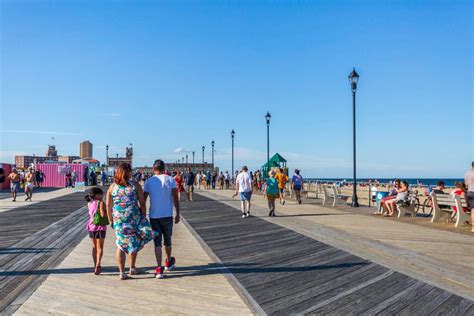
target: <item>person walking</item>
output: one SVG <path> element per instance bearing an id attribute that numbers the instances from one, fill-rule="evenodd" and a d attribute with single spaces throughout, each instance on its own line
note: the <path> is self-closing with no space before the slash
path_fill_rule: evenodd
<path id="1" fill-rule="evenodd" d="M 279 194 L 280 204 L 284 205 L 285 203 L 284 192 L 285 186 L 288 181 L 288 177 L 284 172 L 283 168 L 280 168 L 278 173 L 276 174 L 276 178 L 278 182 Z"/>
<path id="2" fill-rule="evenodd" d="M 29 168 L 29 169 L 26 175 L 25 176 L 25 186 L 24 186 L 26 197 L 25 201 L 32 201 L 32 198 L 35 180 L 35 173 L 32 168 Z"/>
<path id="3" fill-rule="evenodd" d="M 10 189 L 12 196 L 13 200 L 11 201 L 16 202 L 16 199 L 18 191 L 20 188 L 20 176 L 16 168 L 12 168 L 11 172 L 8 176 L 8 178 L 10 182 Z"/>
<path id="4" fill-rule="evenodd" d="M 211 181 L 212 189 L 215 190 L 216 188 L 217 176 L 218 178 L 217 172 L 213 171 L 215 172 L 212 172 Z"/>
<path id="5" fill-rule="evenodd" d="M 103 255 L 104 241 L 105 241 L 107 226 L 105 225 L 94 224 L 94 219 L 99 211 L 100 218 L 107 218 L 107 213 L 105 204 L 103 201 L 103 190 L 97 187 L 93 187 L 85 198 L 88 203 L 87 205 L 88 207 L 89 219 L 86 228 L 88 232 L 90 238 L 92 242 L 92 257 L 94 264 L 94 274 L 98 276 L 101 272 L 101 262 Z M 109 223 L 111 222 L 112 218 L 110 218 Z"/>
<path id="6" fill-rule="evenodd" d="M 212 176 L 210 171 L 207 171 L 206 176 L 206 189 L 210 189 L 211 183 L 211 176 Z"/>
<path id="7" fill-rule="evenodd" d="M 240 196 L 241 204 L 242 218 L 249 217 L 250 215 L 251 205 L 252 187 L 252 183 L 249 173 L 248 175 L 248 170 L 247 166 L 243 166 L 241 170 L 236 179 L 236 185 L 235 192 L 233 198 L 239 194 Z"/>
<path id="8" fill-rule="evenodd" d="M 173 219 L 173 206 L 177 212 L 174 218 L 174 224 L 180 223 L 180 206 L 177 189 L 176 181 L 171 177 L 164 174 L 165 168 L 165 163 L 159 159 L 154 162 L 153 166 L 154 176 L 147 180 L 144 187 L 145 195 L 145 201 L 150 195 L 150 202 L 149 215 L 152 228 L 155 233 L 154 242 L 157 267 L 155 270 L 155 277 L 161 280 L 164 276 L 164 270 L 171 270 L 175 268 L 176 260 L 172 255 L 172 241 Z M 165 247 L 166 256 L 165 263 L 165 267 L 162 266 L 162 241 Z"/>
<path id="9" fill-rule="evenodd" d="M 174 178 L 176 182 L 178 195 L 178 200 L 181 201 L 181 193 L 185 191 L 183 183 L 184 180 L 183 179 L 181 171 L 178 170 L 175 175 Z"/>
<path id="10" fill-rule="evenodd" d="M 228 190 L 230 187 L 230 179 L 231 181 L 230 177 L 231 178 L 229 173 L 230 172 L 226 171 L 224 176 L 225 178 L 225 188 Z"/>
<path id="11" fill-rule="evenodd" d="M 464 177 L 467 188 L 466 200 L 471 212 L 471 232 L 474 233 L 474 162 L 473 160 L 470 170 L 466 172 L 465 176 Z"/>
<path id="12" fill-rule="evenodd" d="M 274 172 L 273 170 L 269 172 L 269 178 L 267 178 L 265 182 L 264 195 L 267 197 L 269 210 L 270 210 L 269 215 L 270 216 L 276 216 L 275 213 L 275 201 L 278 195 L 279 195 L 278 182 L 275 178 L 275 170 Z"/>
<path id="13" fill-rule="evenodd" d="M 303 177 L 300 175 L 300 171 L 301 170 L 295 169 L 294 173 L 295 173 L 292 177 L 291 183 L 293 191 L 295 192 L 296 199 L 298 204 L 300 204 L 302 203 L 301 196 L 301 191 L 303 187 L 304 183 Z"/>
<path id="14" fill-rule="evenodd" d="M 197 179 L 198 189 L 201 189 L 202 176 L 203 176 L 201 171 L 200 171 L 197 176 Z"/>
<path id="15" fill-rule="evenodd" d="M 191 169 L 192 168 L 188 168 L 188 171 L 185 177 L 186 188 L 187 196 L 187 200 L 192 202 L 193 200 L 193 196 L 195 179 L 195 175 Z"/>
<path id="16" fill-rule="evenodd" d="M 149 223 L 146 218 L 146 203 L 143 191 L 140 185 L 131 183 L 132 169 L 130 163 L 121 163 L 117 169 L 114 179 L 107 192 L 106 202 L 108 218 L 112 220 L 112 226 L 115 232 L 117 249 L 117 260 L 120 280 L 125 280 L 129 278 L 124 270 L 126 255 L 128 255 L 130 263 L 130 275 L 139 274 L 140 270 L 136 268 L 136 262 L 138 253 L 144 246 L 144 245 L 152 240 L 154 235 Z"/>

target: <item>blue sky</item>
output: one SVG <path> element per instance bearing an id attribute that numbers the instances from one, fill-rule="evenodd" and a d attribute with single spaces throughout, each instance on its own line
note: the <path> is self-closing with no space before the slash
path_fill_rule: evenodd
<path id="1" fill-rule="evenodd" d="M 266 155 L 266 130 L 264 116 L 268 109 L 272 115 L 271 130 L 271 153 L 279 152 L 289 160 L 290 167 L 299 167 L 307 177 L 350 177 L 352 170 L 352 130 L 351 93 L 347 77 L 354 66 L 360 75 L 357 97 L 358 174 L 362 177 L 461 177 L 474 157 L 473 102 L 473 7 L 471 1 L 362 1 L 315 1 L 309 2 L 261 1 L 1 1 L 1 80 L 0 161 L 11 162 L 15 153 L 43 154 L 53 135 L 59 154 L 78 154 L 80 141 L 88 139 L 94 144 L 94 157 L 104 161 L 106 144 L 110 145 L 110 155 L 121 154 L 130 142 L 134 145 L 135 165 L 145 165 L 160 157 L 172 162 L 184 155 L 175 153 L 177 147 L 196 151 L 196 160 L 201 161 L 201 146 L 206 145 L 206 160 L 210 162 L 210 141 L 216 141 L 216 163 L 223 169 L 230 169 L 230 130 L 236 130 L 236 165 L 248 164 L 252 170 L 264 163 Z"/>

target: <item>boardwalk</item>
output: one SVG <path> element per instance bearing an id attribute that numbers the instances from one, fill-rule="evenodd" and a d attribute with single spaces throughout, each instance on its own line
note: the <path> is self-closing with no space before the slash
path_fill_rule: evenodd
<path id="1" fill-rule="evenodd" d="M 1 289 L 3 312 L 8 314 L 16 310 L 19 315 L 33 315 L 54 313 L 77 314 L 149 314 L 154 313 L 177 314 L 358 314 L 419 314 L 474 315 L 474 303 L 466 292 L 473 291 L 469 275 L 465 275 L 466 281 L 451 290 L 450 283 L 406 268 L 414 263 L 428 263 L 427 270 L 431 272 L 433 259 L 425 255 L 360 239 L 351 227 L 364 225 L 358 215 L 349 216 L 347 211 L 325 209 L 315 205 L 304 205 L 298 215 L 291 203 L 276 210 L 282 217 L 267 219 L 264 208 L 255 205 L 254 213 L 258 215 L 242 220 L 237 209 L 238 201 L 229 199 L 229 191 L 217 192 L 213 194 L 201 192 L 193 203 L 182 202 L 184 222 L 174 228 L 175 253 L 179 268 L 162 281 L 153 279 L 154 262 L 152 244 L 148 245 L 139 255 L 138 265 L 147 272 L 128 281 L 119 281 L 115 264 L 115 250 L 113 233 L 109 230 L 103 264 L 105 273 L 98 277 L 91 273 L 90 242 L 84 232 L 85 216 L 83 194 L 72 195 L 16 209 L 21 215 L 39 211 L 55 223 L 43 221 L 31 230 L 23 229 L 26 238 L 10 246 L 7 237 L 1 255 Z M 409 234 L 416 226 L 377 219 L 385 223 L 391 231 Z M 440 231 L 437 232 L 459 242 L 471 236 Z M 331 218 L 343 218 L 339 215 L 346 215 L 338 231 L 332 228 Z M 398 257 L 409 263 L 384 264 Z M 256 205 L 263 205 L 263 198 L 255 197 Z M 100 291 L 101 302 L 96 301 L 96 291 Z M 71 207 L 64 211 L 65 199 Z M 436 268 L 448 264 L 438 261 Z M 367 238 L 375 233 L 367 229 Z M 317 223 L 323 217 L 325 225 Z M 364 220 L 372 218 L 361 215 Z"/>
<path id="2" fill-rule="evenodd" d="M 267 314 L 312 313 L 331 313 L 340 314 L 355 313 L 374 314 L 378 313 L 425 314 L 451 314 L 456 315 L 474 313 L 474 302 L 407 276 L 290 230 L 256 217 L 241 219 L 237 209 L 202 196 L 193 205 L 185 204 L 183 211 L 184 217 L 193 229 L 238 280 L 248 293 Z"/>
<path id="3" fill-rule="evenodd" d="M 84 226 L 86 215 L 84 208 L 84 193 L 73 193 L 34 204 L 28 204 L 0 213 L 0 264 L 0 312 L 7 312 L 16 309 L 41 283 L 48 275 L 42 272 L 56 265 L 76 246 L 85 235 Z"/>

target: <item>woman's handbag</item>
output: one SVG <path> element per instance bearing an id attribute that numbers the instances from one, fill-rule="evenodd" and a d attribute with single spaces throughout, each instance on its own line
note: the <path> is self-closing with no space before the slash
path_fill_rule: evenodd
<path id="1" fill-rule="evenodd" d="M 101 213 L 99 207 L 100 206 L 98 206 L 93 218 L 93 224 L 97 226 L 105 226 L 109 225 L 109 221 L 107 216 L 103 217 L 102 218 Z"/>

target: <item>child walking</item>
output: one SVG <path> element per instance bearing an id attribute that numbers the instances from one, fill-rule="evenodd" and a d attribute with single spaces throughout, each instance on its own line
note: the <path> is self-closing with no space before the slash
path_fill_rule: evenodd
<path id="1" fill-rule="evenodd" d="M 269 211 L 269 216 L 276 216 L 275 213 L 275 201 L 279 194 L 278 180 L 275 177 L 276 172 L 272 170 L 272 171 L 269 172 L 269 177 L 270 178 L 266 179 L 265 184 L 264 195 L 266 195 L 268 201 L 268 205 L 270 212 Z"/>
<path id="2" fill-rule="evenodd" d="M 103 225 L 105 226 L 94 224 L 94 217 L 98 211 L 102 218 L 107 218 L 107 213 L 105 205 L 103 201 L 103 190 L 97 187 L 93 187 L 90 191 L 89 195 L 85 197 L 88 203 L 89 219 L 86 227 L 92 242 L 92 256 L 94 263 L 94 274 L 98 276 L 101 272 L 101 262 L 103 254 L 104 242 L 106 236 L 106 232 L 107 226 Z M 96 217 L 96 224 L 97 222 L 97 215 Z"/>

